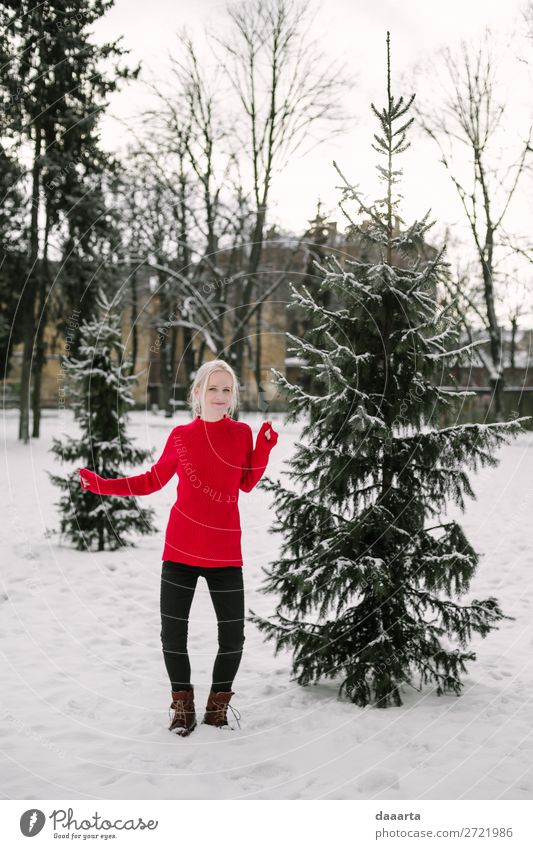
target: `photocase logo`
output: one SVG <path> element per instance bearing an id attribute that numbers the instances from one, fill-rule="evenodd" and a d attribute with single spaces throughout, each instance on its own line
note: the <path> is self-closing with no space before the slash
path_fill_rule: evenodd
<path id="1" fill-rule="evenodd" d="M 23 813 L 20 819 L 20 828 L 23 835 L 29 837 L 35 836 L 37 834 L 42 830 L 46 819 L 44 813 L 38 809 L 29 809 Z"/>

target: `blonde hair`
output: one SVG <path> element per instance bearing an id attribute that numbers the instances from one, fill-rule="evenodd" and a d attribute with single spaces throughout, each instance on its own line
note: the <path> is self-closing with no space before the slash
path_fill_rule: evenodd
<path id="1" fill-rule="evenodd" d="M 193 418 L 199 415 L 203 415 L 206 392 L 211 374 L 216 371 L 224 371 L 232 376 L 232 399 L 231 404 L 228 410 L 229 415 L 233 414 L 237 409 L 239 405 L 239 386 L 237 377 L 233 369 L 226 361 L 219 359 L 204 362 L 197 371 L 189 391 L 188 398 L 188 402 L 192 411 Z M 198 397 L 194 394 L 197 387 L 199 391 Z"/>

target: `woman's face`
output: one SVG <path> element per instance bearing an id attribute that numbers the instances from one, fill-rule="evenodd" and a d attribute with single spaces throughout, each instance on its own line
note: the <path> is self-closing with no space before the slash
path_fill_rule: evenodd
<path id="1" fill-rule="evenodd" d="M 212 373 L 209 377 L 205 397 L 205 405 L 206 403 L 205 415 L 210 418 L 220 418 L 229 411 L 232 401 L 232 390 L 233 384 L 232 377 L 224 371 L 220 370 Z"/>

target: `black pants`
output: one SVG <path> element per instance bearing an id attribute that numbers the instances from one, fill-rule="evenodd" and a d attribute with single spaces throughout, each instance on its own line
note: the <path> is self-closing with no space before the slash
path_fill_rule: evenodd
<path id="1" fill-rule="evenodd" d="M 198 578 L 201 574 L 206 579 L 218 622 L 218 653 L 215 660 L 212 678 L 212 690 L 229 692 L 242 658 L 244 639 L 244 597 L 243 572 L 241 567 L 202 567 L 163 560 L 161 586 L 161 638 L 165 663 L 173 691 L 192 689 L 190 678 L 191 671 L 187 648 L 188 620 Z"/>

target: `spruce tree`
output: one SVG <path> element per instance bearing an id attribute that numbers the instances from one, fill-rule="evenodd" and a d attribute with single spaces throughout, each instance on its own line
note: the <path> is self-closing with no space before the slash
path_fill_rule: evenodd
<path id="1" fill-rule="evenodd" d="M 304 287 L 299 293 L 291 283 L 292 308 L 304 309 L 313 323 L 305 339 L 290 335 L 291 351 L 301 357 L 323 391 L 311 395 L 273 368 L 274 381 L 289 399 L 288 423 L 309 414 L 287 472 L 293 488 L 264 477 L 262 487 L 275 494 L 276 522 L 272 529 L 283 537 L 279 558 L 265 570 L 267 577 L 261 591 L 279 597 L 274 616 L 263 618 L 250 609 L 250 620 L 280 649 L 292 649 L 292 671 L 301 686 L 325 678 L 341 678 L 339 692 L 358 705 L 402 705 L 402 686 L 433 685 L 438 696 L 450 691 L 459 696 L 467 663 L 477 657 L 467 646 L 474 632 L 484 638 L 505 617 L 495 597 L 465 599 L 480 558 L 457 521 L 445 517 L 446 503 L 455 502 L 464 510 L 464 495 L 474 497 L 465 469 L 497 464 L 496 449 L 520 430 L 526 417 L 502 423 L 438 426 L 439 414 L 458 398 L 440 385 L 450 383 L 449 369 L 455 362 L 467 360 L 476 343 L 461 349 L 458 329 L 449 317 L 449 307 L 440 308 L 436 299 L 442 274 L 447 272 L 443 246 L 429 261 L 418 258 L 427 231 L 432 225 L 427 215 L 407 227 L 399 214 L 397 155 L 407 148 L 406 131 L 412 120 L 405 117 L 414 98 L 395 100 L 391 94 L 389 40 L 387 33 L 387 102 L 381 111 L 370 105 L 380 125 L 373 147 L 386 158 L 377 168 L 385 189 L 383 197 L 370 206 L 346 180 L 341 203 L 355 199 L 361 224 L 346 212 L 366 252 L 366 258 L 346 261 L 344 268 L 334 256 L 317 265 L 322 288 L 332 290 L 337 307 L 327 309 Z"/>
<path id="2" fill-rule="evenodd" d="M 139 376 L 129 374 L 130 363 L 124 356 L 124 346 L 121 342 L 120 313 L 115 304 L 111 306 L 102 290 L 97 296 L 97 304 L 102 313 L 99 318 L 85 321 L 81 324 L 79 354 L 62 362 L 72 396 L 72 407 L 81 431 L 80 437 L 54 438 L 51 450 L 63 462 L 76 462 L 76 468 L 65 477 L 48 473 L 53 482 L 65 492 L 57 504 L 61 513 L 60 528 L 78 549 L 114 550 L 134 545 L 125 535 L 130 531 L 148 535 L 155 531 L 152 508 L 141 508 L 134 497 L 103 497 L 80 488 L 79 468 L 90 468 L 102 476 L 110 478 L 122 476 L 121 467 L 143 463 L 152 456 L 151 452 L 134 447 L 126 434 L 127 411 L 134 403 L 130 389 Z"/>
<path id="3" fill-rule="evenodd" d="M 11 370 L 13 351 L 21 340 L 20 301 L 20 293 L 14 281 L 25 280 L 26 258 L 24 247 L 25 232 L 24 227 L 24 199 L 21 187 L 24 175 L 24 169 L 17 161 L 12 151 L 7 150 L 0 141 L 0 193 L 2 200 L 0 211 L 0 247 L 2 254 L 2 261 L 0 267 L 0 371 L 5 381 Z M 3 137 L 4 127 L 0 120 L 0 126 Z"/>

